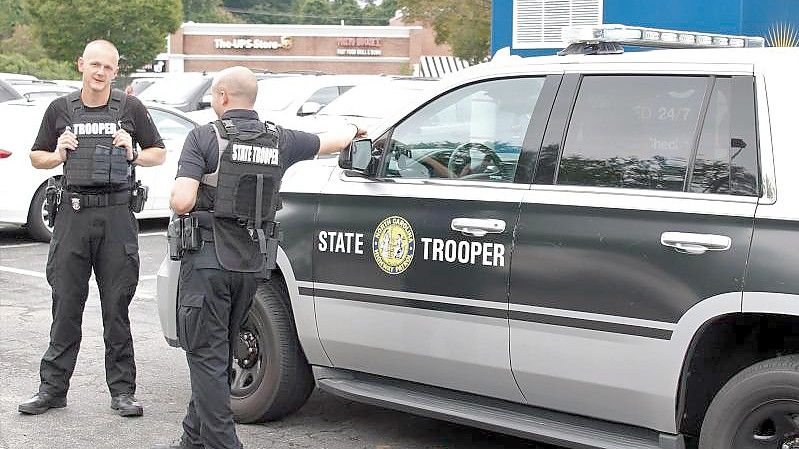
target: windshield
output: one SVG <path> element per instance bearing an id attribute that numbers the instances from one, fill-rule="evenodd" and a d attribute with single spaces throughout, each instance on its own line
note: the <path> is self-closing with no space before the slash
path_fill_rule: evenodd
<path id="1" fill-rule="evenodd" d="M 179 105 L 184 103 L 190 99 L 200 89 L 204 87 L 209 77 L 200 73 L 195 73 L 185 72 L 167 76 L 155 82 L 140 94 L 139 98 L 144 101 L 150 101 L 174 105 Z"/>
<path id="2" fill-rule="evenodd" d="M 283 77 L 263 79 L 258 81 L 258 94 L 256 98 L 255 107 L 255 111 L 281 111 L 287 108 L 293 100 L 300 97 L 303 90 L 307 90 L 309 86 L 308 80 L 303 76 L 297 76 L 295 77 Z"/>
<path id="3" fill-rule="evenodd" d="M 77 90 L 71 87 L 64 86 L 54 83 L 34 82 L 36 83 L 12 83 L 12 87 L 18 92 L 23 95 L 30 93 L 38 93 L 45 92 L 53 96 L 58 96 Z"/>
<path id="4" fill-rule="evenodd" d="M 319 111 L 317 115 L 334 115 L 375 118 L 382 118 L 397 108 L 405 104 L 416 100 L 424 90 L 431 86 L 433 82 L 429 81 L 389 81 L 385 82 L 362 84 L 352 88 L 334 100 Z"/>

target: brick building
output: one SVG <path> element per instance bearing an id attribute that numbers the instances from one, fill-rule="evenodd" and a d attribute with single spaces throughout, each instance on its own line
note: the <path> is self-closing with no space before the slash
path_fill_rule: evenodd
<path id="1" fill-rule="evenodd" d="M 185 23 L 168 38 L 168 52 L 159 56 L 166 59 L 166 70 L 170 72 L 193 71 L 216 71 L 234 65 L 244 65 L 251 68 L 278 71 L 309 70 L 340 74 L 410 74 L 422 56 L 437 55 L 449 56 L 452 52 L 448 46 L 435 44 L 433 29 L 416 24 L 406 25 L 398 18 L 393 18 L 390 26 L 284 25 Z"/>

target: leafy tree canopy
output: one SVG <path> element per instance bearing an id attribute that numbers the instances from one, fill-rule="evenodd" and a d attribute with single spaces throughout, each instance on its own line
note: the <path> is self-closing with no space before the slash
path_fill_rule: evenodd
<path id="1" fill-rule="evenodd" d="M 449 43 L 455 56 L 467 60 L 472 63 L 482 62 L 489 55 L 491 4 L 491 0 L 398 0 L 398 5 L 408 19 L 412 21 L 419 20 L 431 23 L 436 35 L 436 43 Z"/>
<path id="2" fill-rule="evenodd" d="M 57 60 L 74 62 L 81 55 L 86 43 L 96 39 L 105 39 L 115 43 L 120 53 L 120 74 L 126 74 L 150 62 L 165 49 L 165 37 L 180 26 L 182 18 L 181 0 L 129 0 L 122 2 L 111 0 L 24 0 L 23 6 L 30 12 L 32 28 L 50 57 Z"/>
<path id="3" fill-rule="evenodd" d="M 222 0 L 183 0 L 183 20 L 203 23 L 228 23 L 237 21 L 234 16 L 224 9 Z"/>

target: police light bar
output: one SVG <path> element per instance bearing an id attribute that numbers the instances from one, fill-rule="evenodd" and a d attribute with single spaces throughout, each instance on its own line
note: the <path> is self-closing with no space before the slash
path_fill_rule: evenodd
<path id="1" fill-rule="evenodd" d="M 561 35 L 563 41 L 572 44 L 588 44 L 611 43 L 636 46 L 670 48 L 726 48 L 765 47 L 765 40 L 761 37 L 757 37 L 730 35 L 651 28 L 628 26 L 617 24 L 608 24 L 604 25 L 563 27 Z"/>

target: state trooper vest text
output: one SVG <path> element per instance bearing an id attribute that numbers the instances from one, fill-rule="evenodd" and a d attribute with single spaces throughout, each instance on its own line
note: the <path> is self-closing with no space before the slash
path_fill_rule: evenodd
<path id="1" fill-rule="evenodd" d="M 107 107 L 97 111 L 88 111 L 83 105 L 80 98 L 80 90 L 67 95 L 67 108 L 70 126 L 78 141 L 78 147 L 73 151 L 69 151 L 64 170 L 66 187 L 105 187 L 116 190 L 133 184 L 131 167 L 127 160 L 126 149 L 113 146 L 113 135 L 119 127 L 120 119 L 126 100 L 126 93 L 115 89 L 111 93 Z"/>
<path id="2" fill-rule="evenodd" d="M 218 260 L 225 269 L 246 272 L 258 272 L 263 269 L 264 249 L 258 247 L 265 245 L 268 240 L 276 211 L 279 207 L 279 191 L 282 172 L 279 144 L 279 128 L 271 122 L 262 123 L 255 131 L 239 130 L 231 120 L 218 120 L 212 124 L 219 146 L 219 161 L 216 172 L 203 176 L 200 186 L 196 210 L 213 212 L 214 236 Z"/>

